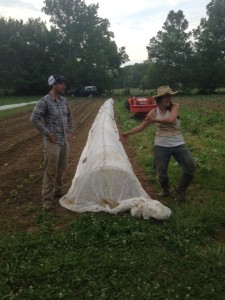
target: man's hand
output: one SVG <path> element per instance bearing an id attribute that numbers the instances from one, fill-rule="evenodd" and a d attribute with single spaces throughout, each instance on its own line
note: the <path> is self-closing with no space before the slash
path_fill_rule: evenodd
<path id="1" fill-rule="evenodd" d="M 67 135 L 69 143 L 70 142 L 71 142 L 74 137 L 74 135 L 73 134 L 69 132 Z"/>
<path id="2" fill-rule="evenodd" d="M 50 142 L 54 144 L 57 144 L 57 139 L 54 134 L 50 133 L 49 133 L 47 137 Z"/>

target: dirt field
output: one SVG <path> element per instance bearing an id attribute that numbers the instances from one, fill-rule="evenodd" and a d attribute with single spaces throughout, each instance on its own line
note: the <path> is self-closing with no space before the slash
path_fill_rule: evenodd
<path id="1" fill-rule="evenodd" d="M 0 230 L 5 232 L 9 231 L 17 230 L 34 231 L 37 224 L 37 217 L 41 210 L 41 193 L 43 170 L 43 141 L 42 137 L 29 121 L 31 110 L 13 116 L 0 119 L 0 130 L 1 134 L 0 147 L 0 206 Z M 105 101 L 102 99 L 79 99 L 70 103 L 74 119 L 77 126 L 75 137 L 71 145 L 71 151 L 68 170 L 65 175 L 65 192 L 67 192 L 70 186 L 81 154 L 86 142 L 89 131 L 101 105 Z M 149 185 L 148 180 L 139 164 L 137 163 L 133 149 L 127 146 L 126 150 L 130 159 L 136 174 L 146 191 L 154 198 L 154 191 Z M 60 206 L 57 199 L 54 204 L 53 214 L 58 218 L 58 226 L 64 226 L 61 216 L 67 214 L 69 218 L 75 218 L 76 214 L 68 211 Z"/>

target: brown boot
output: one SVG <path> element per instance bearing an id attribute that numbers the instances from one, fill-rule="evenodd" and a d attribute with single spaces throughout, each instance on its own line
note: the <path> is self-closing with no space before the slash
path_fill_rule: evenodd
<path id="1" fill-rule="evenodd" d="M 186 194 L 186 190 L 187 188 L 190 184 L 193 179 L 193 176 L 191 176 L 185 173 L 184 172 L 182 176 L 179 184 L 178 187 L 175 188 L 175 190 L 178 195 L 179 202 L 180 201 L 184 203 L 187 203 L 188 201 L 187 195 Z"/>

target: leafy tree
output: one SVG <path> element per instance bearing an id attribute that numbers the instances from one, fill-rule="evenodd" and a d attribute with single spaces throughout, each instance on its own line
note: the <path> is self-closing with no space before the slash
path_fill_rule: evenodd
<path id="1" fill-rule="evenodd" d="M 87 6 L 84 1 L 78 0 L 46 0 L 45 6 L 43 10 L 50 15 L 53 26 L 48 30 L 45 23 L 39 19 L 30 19 L 26 22 L 20 20 L 0 18 L 0 88 L 6 88 L 15 89 L 17 93 L 23 94 L 40 93 L 47 92 L 47 88 L 46 78 L 53 73 L 64 73 L 70 83 L 75 83 L 78 85 L 97 85 L 99 89 L 110 88 L 113 82 L 113 79 L 122 63 L 129 61 L 124 47 L 118 49 L 116 44 L 113 40 L 113 33 L 109 31 L 109 21 L 106 19 L 99 18 L 97 14 L 98 6 L 94 4 Z"/>
<path id="2" fill-rule="evenodd" d="M 103 89 L 107 86 L 109 88 L 112 81 L 111 79 L 122 63 L 128 62 L 128 57 L 125 51 L 125 48 L 117 49 L 116 43 L 113 41 L 114 35 L 109 29 L 110 24 L 108 20 L 98 17 L 97 13 L 98 9 L 98 4 L 93 4 L 87 5 L 83 0 L 45 0 L 43 10 L 49 16 L 55 30 L 58 30 L 60 34 L 60 41 L 62 49 L 62 61 L 64 62 L 63 73 L 66 74 L 70 82 L 79 85 L 93 84 Z"/>
<path id="3" fill-rule="evenodd" d="M 0 69 L 1 87 L 11 87 L 11 84 L 17 74 L 17 66 L 19 62 L 19 58 L 17 52 L 17 47 L 15 47 L 19 42 L 19 38 L 21 34 L 23 26 L 23 22 L 12 19 L 7 20 L 4 18 L 0 18 L 0 38 L 1 42 L 0 47 Z"/>
<path id="4" fill-rule="evenodd" d="M 117 79 L 117 87 L 126 88 L 147 88 L 149 84 L 148 85 L 148 80 L 145 75 L 147 74 L 148 64 L 149 63 L 135 63 L 134 65 L 130 65 L 123 67 L 120 71 L 119 76 Z"/>
<path id="5" fill-rule="evenodd" d="M 47 89 L 46 78 L 47 74 L 49 74 L 51 70 L 49 62 L 51 58 L 51 54 L 48 47 L 51 34 L 47 29 L 46 24 L 39 19 L 29 19 L 26 24 L 21 20 L 0 18 L 0 36 L 1 40 L 0 51 L 0 69 L 1 87 L 6 88 L 11 88 L 15 89 L 17 93 L 28 94 L 40 93 Z"/>
<path id="6" fill-rule="evenodd" d="M 191 83 L 188 80 L 189 66 L 189 62 L 191 58 L 191 54 L 192 52 L 190 39 L 191 33 L 186 31 L 188 27 L 188 21 L 186 20 L 182 11 L 174 12 L 172 9 L 169 13 L 161 31 L 158 32 L 156 37 L 151 38 L 149 44 L 147 48 L 149 60 L 150 62 L 156 64 L 149 69 L 149 74 L 152 79 L 155 78 L 152 82 L 152 87 L 155 88 L 160 85 L 167 84 L 171 85 L 173 87 L 179 87 L 182 89 L 187 89 Z"/>
<path id="7" fill-rule="evenodd" d="M 195 81 L 199 90 L 199 91 L 213 93 L 216 89 L 216 88 L 224 86 L 225 82 L 224 76 L 225 68 L 225 16 L 225 0 L 212 0 L 207 6 L 207 14 L 208 18 L 202 18 L 200 24 L 195 31 L 194 29 L 195 45 Z"/>

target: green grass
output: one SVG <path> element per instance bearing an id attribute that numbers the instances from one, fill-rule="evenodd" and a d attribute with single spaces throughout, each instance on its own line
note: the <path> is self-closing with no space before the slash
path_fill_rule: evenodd
<path id="1" fill-rule="evenodd" d="M 33 102 L 34 101 L 38 101 L 43 96 L 27 96 L 21 97 L 9 96 L 5 97 L 7 96 L 3 97 L 0 97 L 0 106 L 7 105 L 16 104 Z M 0 118 L 6 117 L 8 116 L 12 116 L 16 114 L 21 112 L 25 112 L 31 110 L 34 106 L 36 104 L 32 104 L 22 107 L 4 110 L 2 112 L 0 109 Z M 77 100 L 73 98 L 66 95 L 66 98 L 70 101 L 75 101 Z"/>
<path id="2" fill-rule="evenodd" d="M 108 299 L 205 299 L 223 299 L 216 296 L 221 295 L 224 287 L 224 280 L 225 252 L 224 247 L 218 243 L 213 243 L 208 234 L 216 235 L 221 220 L 225 221 L 224 213 L 218 218 L 213 210 L 214 206 L 212 202 L 206 211 L 199 204 L 194 211 L 187 207 L 182 208 L 174 207 L 172 217 L 166 222 L 146 221 L 135 219 L 126 214 L 118 216 L 109 216 L 105 214 L 84 214 L 70 223 L 70 229 L 59 231 L 54 230 L 55 217 L 51 214 L 39 214 L 37 218 L 39 225 L 39 234 L 25 234 L 19 233 L 1 236 L 0 290 L 1 300 L 4 296 L 10 299 Z"/>
<path id="3" fill-rule="evenodd" d="M 5 105 L 17 104 L 21 103 L 25 103 L 39 100 L 42 97 L 40 96 L 17 96 L 19 97 L 13 96 L 6 96 L 8 97 L 4 96 L 6 97 L 0 97 L 0 106 Z"/>
<path id="4" fill-rule="evenodd" d="M 224 176 L 225 133 L 224 114 L 183 104 L 181 111 L 181 122 L 187 144 L 198 163 L 198 167 L 195 179 L 188 192 L 192 199 L 191 203 L 185 206 L 175 202 L 169 205 L 172 211 L 171 217 L 165 221 L 145 220 L 133 218 L 127 213 L 114 216 L 102 213 L 90 214 L 74 214 L 74 218 L 67 214 L 59 218 L 53 213 L 37 213 L 34 221 L 37 228 L 34 233 L 14 232 L 0 235 L 0 299 L 145 299 L 169 299 L 223 300 L 225 292 L 225 249 L 224 245 L 225 221 L 225 199 Z M 129 142 L 136 148 L 138 158 L 149 177 L 149 183 L 159 188 L 152 166 L 153 160 L 152 148 L 154 136 L 154 126 L 145 131 L 129 138 Z M 119 124 L 125 131 L 141 122 L 131 118 L 122 105 L 125 99 L 121 98 L 115 103 L 116 115 Z M 172 185 L 176 183 L 179 178 L 180 171 L 176 163 L 172 160 L 169 171 Z M 35 209 L 29 206 L 26 213 L 33 214 Z M 65 227 L 58 227 L 59 223 L 66 223 Z"/>
<path id="5" fill-rule="evenodd" d="M 34 104 L 30 105 L 29 105 L 19 108 L 15 108 L 7 110 L 0 111 L 0 119 L 8 116 L 12 116 L 16 114 L 21 113 L 28 111 L 31 111 L 34 106 Z"/>
<path id="6" fill-rule="evenodd" d="M 9 96 L 5 97 L 0 97 L 0 106 L 7 105 L 24 103 L 28 103 L 30 102 L 39 100 L 42 97 L 36 96 L 27 96 L 21 97 Z M 0 118 L 6 117 L 8 116 L 12 116 L 16 114 L 21 112 L 25 112 L 32 109 L 30 108 L 33 108 L 34 104 L 33 104 L 22 107 L 16 108 L 0 111 Z"/>

